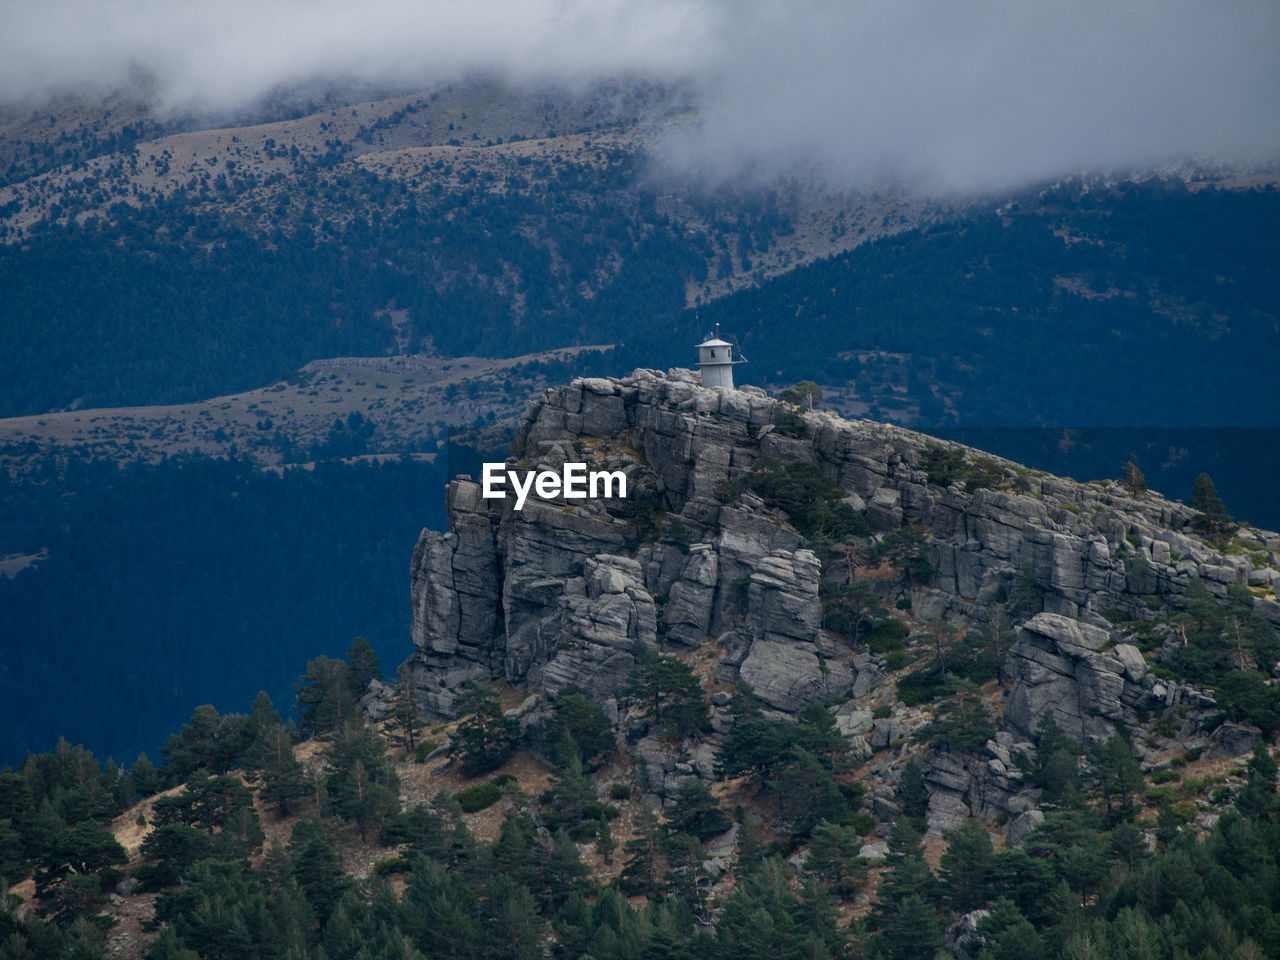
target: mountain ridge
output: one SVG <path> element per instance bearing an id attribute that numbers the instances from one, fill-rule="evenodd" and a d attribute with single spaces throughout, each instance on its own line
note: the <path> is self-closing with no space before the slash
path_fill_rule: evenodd
<path id="1" fill-rule="evenodd" d="M 1114 483 L 1075 483 L 902 428 L 796 409 L 755 389 L 702 389 L 693 372 L 677 370 L 575 380 L 530 402 L 508 466 L 556 470 L 574 459 L 628 474 L 627 501 L 529 500 L 518 513 L 509 500 L 485 500 L 476 482 L 457 477 L 447 489 L 448 533 L 424 531 L 413 554 L 413 654 L 408 661 L 420 704 L 433 716 L 455 716 L 457 694 L 466 684 L 503 681 L 529 692 L 521 722 L 537 724 L 541 706 L 567 689 L 583 691 L 615 713 L 646 658 L 670 654 L 705 657 L 717 690 L 745 682 L 772 715 L 795 717 L 813 702 L 832 704 L 838 725 L 863 760 L 907 729 L 900 705 L 880 724 L 872 707 L 895 700 L 886 675 L 903 667 L 902 643 L 869 641 L 875 631 L 912 637 L 922 664 L 911 683 L 933 692 L 935 724 L 944 711 L 946 652 L 963 634 L 1018 632 L 1016 641 L 994 640 L 1007 695 L 989 746 L 931 753 L 929 827 L 938 837 L 974 813 L 1016 819 L 1035 807 L 1037 795 L 1010 766 L 1012 753 L 1027 749 L 1046 710 L 1082 749 L 1129 729 L 1139 756 L 1154 764 L 1160 749 L 1137 746 L 1154 710 L 1181 704 L 1204 750 L 1218 737 L 1239 753 L 1280 719 L 1271 707 L 1244 707 L 1249 696 L 1271 700 L 1280 651 L 1280 534 L 1241 527 L 1229 544 L 1213 544 L 1197 531 L 1198 510 Z M 1181 610 L 1203 603 L 1230 603 L 1257 648 L 1240 681 L 1225 664 L 1188 669 L 1172 632 Z M 670 799 L 704 768 L 673 772 L 658 745 L 642 738 L 636 748 L 653 794 Z M 911 612 L 871 615 L 881 605 Z"/>

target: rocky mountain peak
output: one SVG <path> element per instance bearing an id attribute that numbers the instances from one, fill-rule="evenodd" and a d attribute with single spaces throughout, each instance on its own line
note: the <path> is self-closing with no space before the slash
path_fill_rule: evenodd
<path id="1" fill-rule="evenodd" d="M 1148 492 L 1134 497 L 1118 482 L 1079 484 L 899 427 L 798 409 L 755 388 L 705 390 L 690 370 L 638 370 L 622 379 L 583 378 L 548 390 L 528 404 L 507 467 L 513 470 L 560 470 L 566 462 L 626 474 L 625 499 L 530 498 L 516 511 L 514 499 L 486 499 L 477 480 L 460 476 L 447 487 L 448 532 L 423 531 L 412 560 L 413 652 L 410 661 L 421 706 L 433 715 L 454 716 L 456 694 L 467 681 L 501 681 L 550 697 L 572 684 L 615 713 L 635 665 L 649 652 L 698 653 L 713 684 L 749 683 L 765 711 L 793 716 L 814 700 L 835 705 L 836 720 L 864 757 L 912 729 L 899 704 L 891 716 L 872 720 L 872 704 L 893 704 L 885 659 L 870 651 L 859 633 L 825 628 L 824 578 L 859 580 L 916 626 L 940 621 L 962 630 L 987 624 L 996 605 L 1028 594 L 1003 670 L 1007 688 L 999 734 L 982 757 L 935 756 L 930 762 L 931 822 L 939 829 L 974 812 L 1020 814 L 1033 806 L 1013 762 L 1047 711 L 1070 740 L 1085 746 L 1169 703 L 1209 712 L 1213 694 L 1157 677 L 1118 623 L 1150 621 L 1160 605 L 1176 604 L 1194 581 L 1218 599 L 1247 589 L 1254 614 L 1279 625 L 1280 535 L 1243 528 L 1238 538 L 1248 550 L 1223 551 L 1195 533 L 1193 509 Z M 898 570 L 870 566 L 860 552 L 900 541 L 911 555 Z M 1234 750 L 1251 736 L 1228 730 Z"/>

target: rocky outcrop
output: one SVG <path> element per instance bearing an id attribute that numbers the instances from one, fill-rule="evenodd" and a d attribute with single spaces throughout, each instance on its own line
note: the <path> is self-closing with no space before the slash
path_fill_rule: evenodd
<path id="1" fill-rule="evenodd" d="M 916 523 L 929 533 L 927 548 L 936 573 L 931 589 L 915 588 L 914 604 L 923 613 L 982 621 L 991 602 L 1029 584 L 1043 595 L 1044 613 L 1024 625 L 1009 664 L 1015 683 L 1009 723 L 1026 737 L 1047 708 L 1078 741 L 1101 735 L 1157 690 L 1137 649 L 1111 643 L 1099 611 L 1120 610 L 1142 618 L 1151 595 L 1176 595 L 1196 576 L 1220 596 L 1233 584 L 1260 583 L 1274 571 L 1257 569 L 1257 556 L 1280 562 L 1280 537 L 1251 531 L 1253 557 L 1221 554 L 1190 533 L 1193 510 L 1151 494 L 1133 499 L 1117 484 L 1080 484 L 1029 471 L 963 447 L 966 457 L 992 461 L 1009 490 L 931 485 L 921 463 L 929 445 L 948 445 L 905 429 L 809 411 L 786 432 L 775 425 L 783 406 L 756 388 L 704 390 L 693 373 L 638 371 L 624 379 L 586 378 L 549 390 L 529 405 L 519 429 L 511 466 L 558 469 L 567 460 L 627 473 L 630 495 L 624 500 L 529 499 L 520 512 L 511 500 L 482 499 L 479 485 L 462 477 L 448 487 L 449 532 L 424 531 L 413 556 L 413 656 L 411 662 L 421 701 L 433 714 L 451 715 L 455 691 L 468 679 L 497 679 L 551 693 L 571 683 L 599 697 L 617 696 L 637 658 L 649 651 L 716 646 L 715 675 L 721 682 L 749 681 L 770 709 L 791 714 L 813 700 L 864 694 L 880 678 L 879 669 L 822 631 L 818 560 L 786 520 L 742 485 L 760 458 L 818 463 L 878 531 Z M 1280 603 L 1259 597 L 1254 609 L 1280 624 Z"/>
<path id="2" fill-rule="evenodd" d="M 1031 740 L 1042 717 L 1048 712 L 1071 741 L 1085 745 L 1114 733 L 1116 724 L 1126 719 L 1135 721 L 1135 711 L 1149 707 L 1154 681 L 1147 675 L 1145 661 L 1137 648 L 1127 644 L 1114 644 L 1109 631 L 1048 612 L 1035 615 L 1018 629 L 1019 639 L 1009 654 L 1005 672 L 1015 681 L 1005 715 L 1007 725 Z"/>
<path id="3" fill-rule="evenodd" d="M 448 532 L 423 531 L 412 562 L 413 652 L 409 662 L 421 706 L 434 716 L 454 716 L 456 694 L 467 681 L 504 680 L 536 696 L 578 686 L 617 719 L 628 678 L 639 659 L 654 651 L 693 655 L 719 685 L 748 682 L 772 716 L 793 716 L 814 700 L 832 703 L 836 726 L 864 767 L 877 838 L 887 837 L 901 810 L 892 788 L 909 758 L 920 755 L 929 792 L 928 835 L 941 838 L 970 817 L 1005 818 L 1008 841 L 1019 846 L 1040 823 L 1039 790 L 1023 779 L 1037 727 L 1046 712 L 1082 747 L 1163 711 L 1181 745 L 1234 757 L 1249 752 L 1259 730 L 1228 722 L 1206 737 L 1202 722 L 1217 712 L 1211 693 L 1158 677 L 1111 621 L 1144 620 L 1197 578 L 1219 597 L 1236 584 L 1253 587 L 1255 612 L 1280 625 L 1280 604 L 1263 594 L 1280 579 L 1280 536 L 1244 528 L 1244 554 L 1217 551 L 1192 533 L 1193 510 L 1151 493 L 1134 499 L 1117 483 L 1081 484 L 1037 473 L 982 453 L 892 426 L 794 410 L 754 388 L 703 390 L 693 373 L 639 371 L 624 379 L 580 379 L 548 391 L 528 405 L 507 467 L 558 470 L 568 461 L 626 474 L 626 499 L 530 498 L 516 511 L 514 499 L 485 499 L 473 479 L 461 476 L 447 487 Z M 918 526 L 934 573 L 926 587 L 892 575 L 868 580 L 888 607 L 908 593 L 914 616 L 972 625 L 986 620 L 995 601 L 1021 593 L 1039 596 L 1041 611 L 1020 624 L 1003 668 L 1009 687 L 998 734 L 975 754 L 922 751 L 915 738 L 934 718 L 930 706 L 895 703 L 883 659 L 823 628 L 822 564 L 786 514 L 757 496 L 748 480 L 760 464 L 816 464 L 879 537 L 907 525 Z M 729 694 L 723 686 L 711 695 L 710 738 L 671 743 L 623 708 L 619 736 L 629 742 L 639 786 L 657 806 L 694 778 L 714 778 L 716 739 L 730 728 Z M 938 446 L 958 451 L 1000 489 L 931 483 L 924 464 Z M 1169 764 L 1175 752 L 1166 735 L 1134 737 L 1134 748 L 1151 767 Z M 545 720 L 546 699 L 533 696 L 518 719 L 532 728 Z"/>
<path id="4" fill-rule="evenodd" d="M 858 677 L 851 649 L 840 650 L 822 635 L 818 560 L 794 529 L 778 522 L 750 492 L 727 504 L 718 484 L 741 478 L 761 453 L 752 434 L 770 426 L 776 404 L 758 391 L 702 391 L 688 374 L 665 377 L 642 371 L 624 381 L 583 380 L 549 392 L 532 404 L 520 427 L 514 460 L 531 469 L 559 468 L 566 460 L 588 460 L 594 468 L 625 471 L 630 494 L 626 500 L 549 501 L 532 498 L 517 512 L 512 500 L 485 500 L 478 484 L 462 477 L 448 486 L 448 533 L 423 532 L 413 557 L 414 654 L 410 661 L 421 703 L 432 713 L 450 716 L 455 693 L 466 680 L 501 679 L 551 694 L 571 684 L 600 699 L 620 694 L 635 662 L 647 652 L 720 645 L 715 670 L 720 680 L 752 682 L 768 708 L 793 713 L 815 699 L 832 700 L 852 690 Z M 861 687 L 880 676 L 864 661 Z"/>
<path id="5" fill-rule="evenodd" d="M 879 531 L 917 523 L 930 533 L 928 549 L 937 572 L 932 589 L 916 591 L 918 609 L 981 621 L 989 603 L 1029 579 L 1043 594 L 1045 612 L 1024 626 L 1009 665 L 1015 682 L 1009 722 L 1025 737 L 1048 708 L 1072 737 L 1083 741 L 1104 733 L 1155 689 L 1135 648 L 1110 643 L 1097 611 L 1118 609 L 1142 616 L 1144 594 L 1176 594 L 1197 576 L 1216 593 L 1260 578 L 1249 558 L 1216 553 L 1190 533 L 1191 509 L 1150 494 L 1134 500 L 1117 485 L 1083 485 L 1029 472 L 990 457 L 1022 491 L 930 485 L 920 463 L 932 438 L 883 424 L 805 412 L 799 436 L 775 428 L 781 405 L 752 387 L 734 391 L 702 389 L 688 371 L 639 371 L 622 380 L 589 378 L 551 389 L 531 403 L 519 427 L 512 466 L 558 469 L 567 460 L 627 473 L 630 495 L 624 500 L 529 499 L 519 512 L 511 500 L 483 499 L 478 484 L 461 477 L 447 488 L 448 533 L 423 532 L 413 556 L 413 670 L 422 704 L 434 714 L 452 715 L 454 694 L 466 680 L 498 679 L 552 693 L 572 683 L 598 697 L 617 696 L 638 656 L 716 644 L 716 679 L 751 682 L 769 709 L 792 714 L 809 702 L 865 693 L 879 678 L 878 668 L 822 631 L 818 561 L 795 530 L 742 484 L 761 457 L 819 463 Z M 1279 561 L 1280 539 L 1259 533 L 1256 546 Z M 1255 609 L 1280 623 L 1280 604 L 1258 598 Z"/>

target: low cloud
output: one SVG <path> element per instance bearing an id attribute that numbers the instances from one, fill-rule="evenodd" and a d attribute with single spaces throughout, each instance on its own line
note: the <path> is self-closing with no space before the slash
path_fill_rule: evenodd
<path id="1" fill-rule="evenodd" d="M 156 77 L 166 105 L 235 108 L 278 86 L 334 75 L 402 85 L 444 79 L 472 69 L 502 70 L 516 79 L 575 80 L 622 73 L 690 84 L 703 104 L 699 120 L 668 139 L 661 153 L 671 166 L 712 177 L 771 176 L 806 168 L 841 186 L 896 180 L 952 189 L 985 189 L 1087 169 L 1132 167 L 1192 158 L 1244 161 L 1273 156 L 1280 146 L 1280 6 L 1272 0 L 1228 0 L 1218 3 L 1083 0 L 1068 4 L 911 0 L 895 3 L 758 0 L 494 0 L 470 3 L 375 0 L 358 5 L 332 0 L 235 0 L 205 4 L 159 0 L 49 0 L 6 11 L 0 35 L 0 93 L 9 98 L 38 96 L 56 88 L 118 83 L 132 72 Z"/>

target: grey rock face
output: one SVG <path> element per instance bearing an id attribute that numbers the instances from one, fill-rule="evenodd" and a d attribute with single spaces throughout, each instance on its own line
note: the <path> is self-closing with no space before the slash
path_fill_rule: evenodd
<path id="1" fill-rule="evenodd" d="M 1045 819 L 1044 814 L 1038 809 L 1028 810 L 1009 822 L 1006 828 L 1006 836 L 1011 846 L 1021 847 L 1034 831 Z"/>
<path id="2" fill-rule="evenodd" d="M 1261 730 L 1255 726 L 1226 722 L 1216 728 L 1211 736 L 1214 746 L 1213 752 L 1217 755 L 1227 757 L 1237 757 L 1251 753 L 1261 737 Z"/>
<path id="3" fill-rule="evenodd" d="M 940 830 L 965 807 L 979 815 L 1034 803 L 1012 759 L 1012 744 L 1029 741 L 1047 709 L 1075 742 L 1088 743 L 1158 702 L 1209 710 L 1213 698 L 1180 684 L 1156 684 L 1140 651 L 1113 636 L 1097 612 L 1113 610 L 1149 617 L 1142 591 L 1176 597 L 1195 576 L 1220 597 L 1236 583 L 1280 583 L 1280 572 L 1217 551 L 1192 534 L 1193 510 L 1153 494 L 1134 499 L 1117 484 L 1084 485 L 1022 470 L 1017 491 L 930 485 L 923 464 L 925 449 L 941 442 L 901 428 L 803 411 L 803 437 L 773 429 L 780 404 L 757 390 L 704 390 L 690 371 L 637 371 L 623 379 L 581 379 L 549 390 L 530 404 L 518 430 L 511 466 L 534 469 L 587 458 L 591 469 L 621 470 L 628 477 L 628 500 L 530 500 L 516 513 L 512 500 L 483 500 L 478 484 L 458 480 L 448 486 L 448 532 L 423 532 L 412 557 L 413 671 L 419 702 L 431 713 L 450 717 L 458 688 L 468 680 L 504 679 L 533 693 L 554 693 L 573 683 L 601 701 L 619 697 L 637 659 L 652 650 L 677 653 L 711 647 L 717 681 L 750 681 L 769 712 L 792 715 L 814 699 L 865 698 L 884 681 L 883 664 L 822 628 L 818 560 L 786 518 L 745 487 L 744 480 L 762 456 L 818 464 L 878 532 L 918 523 L 928 531 L 927 555 L 937 572 L 931 589 L 914 591 L 917 612 L 982 622 L 995 599 L 1031 582 L 1043 598 L 1044 611 L 1023 624 L 1005 665 L 1014 686 L 1005 711 L 1009 742 L 957 770 L 935 769 L 930 790 L 951 795 L 931 807 L 931 825 Z M 837 719 L 859 757 L 912 733 L 893 719 L 869 724 L 862 704 Z M 1280 603 L 1256 597 L 1253 609 L 1280 625 Z M 1012 482 L 1016 465 L 959 447 L 969 459 L 986 458 Z M 1274 560 L 1280 537 L 1246 532 Z"/>
<path id="4" fill-rule="evenodd" d="M 543 501 L 531 495 L 519 513 L 511 500 L 484 500 L 477 484 L 459 479 L 448 486 L 448 533 L 423 532 L 413 558 L 414 653 L 410 661 L 420 702 L 431 713 L 451 717 L 456 690 L 468 680 L 499 679 L 550 695 L 572 684 L 599 700 L 620 695 L 638 658 L 651 651 L 696 648 L 719 636 L 723 651 L 715 671 L 723 680 L 751 682 L 768 709 L 792 714 L 814 700 L 831 701 L 857 687 L 867 691 L 882 678 L 876 663 L 865 657 L 855 668 L 853 652 L 821 637 L 820 563 L 796 531 L 770 514 L 755 495 L 743 491 L 732 504 L 724 497 L 753 465 L 762 442 L 752 435 L 772 423 L 776 402 L 754 392 L 703 391 L 687 376 L 639 371 L 624 380 L 585 379 L 549 391 L 531 405 L 518 431 L 516 458 L 532 469 L 560 466 L 590 442 L 595 468 L 624 470 L 629 480 L 628 501 Z M 680 518 L 688 546 L 651 541 L 652 533 L 632 518 L 641 500 Z M 794 455 L 811 445 L 778 436 L 771 444 Z"/>
<path id="5" fill-rule="evenodd" d="M 1048 712 L 1071 740 L 1085 745 L 1114 733 L 1116 722 L 1148 699 L 1148 689 L 1129 678 L 1136 673 L 1145 678 L 1141 655 L 1132 647 L 1132 654 L 1099 652 L 1111 640 L 1106 630 L 1052 613 L 1039 613 L 1018 629 L 1018 640 L 1007 656 L 1006 673 L 1015 680 L 1005 715 L 1005 722 L 1028 739 L 1032 739 L 1043 715 Z"/>
<path id="6" fill-rule="evenodd" d="M 859 850 L 859 856 L 869 860 L 883 860 L 887 858 L 888 854 L 888 843 L 882 841 L 864 844 Z"/>

